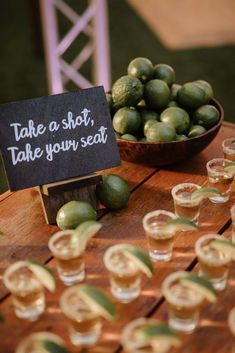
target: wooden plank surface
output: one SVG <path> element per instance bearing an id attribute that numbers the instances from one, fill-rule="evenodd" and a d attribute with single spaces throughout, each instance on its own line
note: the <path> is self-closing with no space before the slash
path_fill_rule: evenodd
<path id="1" fill-rule="evenodd" d="M 131 185 L 135 187 L 128 205 L 125 209 L 115 212 L 109 212 L 100 219 L 103 227 L 89 245 L 86 254 L 86 269 L 87 273 L 86 282 L 100 286 L 109 293 L 109 284 L 106 271 L 103 264 L 103 255 L 106 248 L 115 243 L 122 242 L 132 243 L 146 249 L 146 242 L 142 225 L 142 218 L 146 213 L 155 209 L 162 209 L 173 210 L 173 204 L 170 193 L 171 188 L 176 184 L 184 181 L 193 182 L 204 185 L 207 179 L 205 165 L 206 161 L 214 157 L 222 156 L 221 141 L 232 133 L 231 127 L 224 126 L 215 141 L 202 153 L 190 161 L 157 172 L 153 169 L 124 163 L 122 167 L 115 171 L 126 178 Z M 228 227 L 230 217 L 229 210 L 235 199 L 234 194 L 230 201 L 224 205 L 217 205 L 207 202 L 203 203 L 201 214 L 201 222 L 200 231 L 181 233 L 176 237 L 172 261 L 168 263 L 159 262 L 154 265 L 156 271 L 152 280 L 143 279 L 142 292 L 140 297 L 134 302 L 127 305 L 118 304 L 119 320 L 114 323 L 104 323 L 104 328 L 102 336 L 95 348 L 88 351 L 98 353 L 115 352 L 120 349 L 119 342 L 120 334 L 124 325 L 134 318 L 148 315 L 156 310 L 156 316 L 161 315 L 161 305 L 162 299 L 161 284 L 166 275 L 176 270 L 183 269 L 191 269 L 195 261 L 194 244 L 200 235 L 210 232 L 219 232 Z M 68 336 L 65 327 L 66 323 L 58 305 L 59 298 L 65 287 L 58 281 L 58 288 L 54 294 L 47 293 L 47 307 L 46 311 L 37 322 L 29 323 L 15 318 L 12 308 L 10 296 L 3 301 L 1 310 L 6 318 L 6 324 L 2 326 L 1 335 L 1 346 L 3 353 L 10 353 L 22 337 L 31 332 L 42 330 L 47 330 L 55 332 L 63 337 L 73 352 L 79 352 L 76 348 L 72 347 L 68 340 Z M 49 227 L 41 237 L 41 246 L 45 248 L 36 256 L 42 260 L 49 259 L 50 254 L 46 248 L 49 235 L 54 230 Z M 21 237 L 27 238 L 24 234 L 25 223 L 20 223 Z M 9 202 L 12 197 L 11 207 L 16 199 L 13 194 L 3 202 Z M 23 249 L 23 253 L 17 252 L 17 259 L 25 256 Z M 49 264 L 51 268 L 55 269 L 55 263 L 53 259 Z M 41 211 L 38 207 L 34 206 L 40 219 Z M 11 255 L 12 250 L 8 249 L 7 256 Z M 27 228 L 34 232 L 32 227 L 28 224 Z M 11 327 L 11 335 L 7 334 Z M 39 227 L 42 228 L 42 219 Z M 33 199 L 38 199 L 35 194 Z M 13 239 L 17 239 L 16 233 Z M 33 241 L 32 235 L 28 235 Z M 24 218 L 27 214 L 23 212 Z M 30 191 L 25 191 L 27 195 Z M 21 204 L 18 199 L 17 204 Z M 6 203 L 2 209 L 6 208 Z"/>

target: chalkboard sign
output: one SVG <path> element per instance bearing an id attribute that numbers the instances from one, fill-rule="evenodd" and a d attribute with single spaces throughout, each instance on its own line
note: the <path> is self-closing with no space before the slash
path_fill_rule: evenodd
<path id="1" fill-rule="evenodd" d="M 120 157 L 113 130 L 110 116 L 103 87 L 95 87 L 74 92 L 66 93 L 0 105 L 0 146 L 8 179 L 10 190 L 16 190 L 81 176 L 100 170 L 112 167 L 120 164 Z"/>

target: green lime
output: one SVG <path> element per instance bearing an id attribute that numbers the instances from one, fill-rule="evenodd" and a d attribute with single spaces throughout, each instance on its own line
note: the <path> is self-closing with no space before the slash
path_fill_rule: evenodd
<path id="1" fill-rule="evenodd" d="M 122 136 L 120 134 L 115 131 L 114 132 L 116 139 L 118 139 Z"/>
<path id="2" fill-rule="evenodd" d="M 122 135 L 121 136 L 122 141 L 123 140 L 132 141 L 137 141 L 138 140 L 137 137 L 131 134 L 124 134 Z"/>
<path id="3" fill-rule="evenodd" d="M 146 109 L 147 108 L 143 108 L 139 109 L 139 110 L 141 117 L 142 128 L 144 129 L 145 123 L 150 120 L 159 121 L 159 113 L 158 115 L 155 111 Z"/>
<path id="4" fill-rule="evenodd" d="M 127 106 L 134 106 L 142 99 L 143 95 L 143 86 L 141 82 L 138 78 L 129 75 L 125 75 L 118 79 L 114 84 L 112 88 L 112 96 L 114 104 L 120 107 Z"/>
<path id="5" fill-rule="evenodd" d="M 215 302 L 217 299 L 217 295 L 215 290 L 213 286 L 209 280 L 205 277 L 201 276 L 200 277 L 197 275 L 193 273 L 191 273 L 182 278 L 180 281 L 183 285 L 194 289 L 200 293 L 208 300 L 211 302 Z"/>
<path id="6" fill-rule="evenodd" d="M 128 245 L 123 248 L 123 251 L 127 257 L 129 257 L 143 273 L 145 273 L 148 277 L 152 277 L 153 273 L 153 266 L 148 254 L 144 252 L 141 248 L 132 245 Z"/>
<path id="7" fill-rule="evenodd" d="M 180 105 L 181 106 L 187 109 L 195 109 L 202 105 L 207 103 L 207 98 L 205 92 L 202 87 L 194 82 L 188 82 L 183 85 L 179 90 L 177 94 L 177 101 Z"/>
<path id="8" fill-rule="evenodd" d="M 175 73 L 174 69 L 170 66 L 166 64 L 158 64 L 154 66 L 153 77 L 153 78 L 162 80 L 165 81 L 170 87 L 175 81 Z"/>
<path id="9" fill-rule="evenodd" d="M 195 124 L 200 125 L 207 129 L 211 128 L 213 126 L 218 122 L 220 118 L 220 114 L 217 108 L 212 105 L 204 105 L 200 107 L 194 112 L 193 119 L 195 123 Z"/>
<path id="10" fill-rule="evenodd" d="M 221 195 L 221 193 L 218 189 L 214 188 L 204 187 L 202 187 L 192 192 L 191 197 L 192 200 L 201 200 L 207 198 L 209 198 L 215 196 Z"/>
<path id="11" fill-rule="evenodd" d="M 62 206 L 59 210 L 56 218 L 57 224 L 60 229 L 73 229 L 77 227 L 80 223 L 90 220 L 96 220 L 96 212 L 90 203 L 86 201 L 81 201 L 75 200 L 67 203 Z"/>
<path id="12" fill-rule="evenodd" d="M 143 127 L 143 132 L 146 137 L 147 131 L 149 128 L 150 127 L 158 122 L 155 120 L 150 120 L 146 121 Z"/>
<path id="13" fill-rule="evenodd" d="M 188 137 L 186 135 L 182 134 L 180 135 L 176 135 L 176 141 L 183 141 L 188 139 Z"/>
<path id="14" fill-rule="evenodd" d="M 208 101 L 213 98 L 214 95 L 212 87 L 207 81 L 203 80 L 198 80 L 194 82 L 199 85 L 204 91 L 205 92 L 207 101 Z"/>
<path id="15" fill-rule="evenodd" d="M 166 107 L 170 100 L 170 90 L 167 84 L 163 81 L 158 79 L 148 81 L 145 85 L 144 90 L 144 98 L 146 103 L 151 109 L 155 110 L 162 109 Z"/>
<path id="16" fill-rule="evenodd" d="M 159 339 L 161 343 L 165 341 L 173 346 L 178 347 L 181 343 L 180 335 L 166 324 L 161 322 L 157 322 L 157 319 L 156 322 L 151 321 L 150 323 L 147 323 L 138 329 L 136 333 L 136 338 L 147 345 L 150 343 L 154 347 L 153 341 L 156 340 L 156 344 L 157 342 L 158 344 L 156 347 L 160 347 L 159 346 Z"/>
<path id="17" fill-rule="evenodd" d="M 115 305 L 103 291 L 98 288 L 91 285 L 86 284 L 82 284 L 76 287 L 79 295 L 92 309 L 93 310 L 108 320 L 114 320 L 116 317 L 116 309 Z"/>
<path id="18" fill-rule="evenodd" d="M 216 239 L 211 242 L 210 243 L 210 247 L 211 247 L 224 253 L 225 254 L 231 255 L 232 259 L 235 260 L 235 244 L 230 241 L 231 240 L 224 239 L 220 238 L 222 239 Z"/>
<path id="19" fill-rule="evenodd" d="M 174 102 L 176 100 L 179 89 L 183 86 L 179 84 L 172 84 L 171 89 L 171 98 Z"/>
<path id="20" fill-rule="evenodd" d="M 129 199 L 130 195 L 130 191 L 129 187 L 127 183 L 124 179 L 117 175 L 111 174 L 102 177 L 102 181 L 99 185 L 98 184 L 96 189 L 98 198 L 108 209 L 112 210 L 116 210 L 121 208 L 125 206 L 127 203 Z"/>
<path id="21" fill-rule="evenodd" d="M 225 167 L 224 165 L 224 170 L 230 173 L 235 174 L 235 162 L 226 162 Z"/>
<path id="22" fill-rule="evenodd" d="M 167 105 L 166 107 L 168 108 L 171 107 L 178 107 L 179 106 L 177 102 L 175 101 L 170 101 Z"/>
<path id="23" fill-rule="evenodd" d="M 203 126 L 199 125 L 192 125 L 190 128 L 189 132 L 188 133 L 188 137 L 190 138 L 199 136 L 203 134 L 207 131 Z"/>
<path id="24" fill-rule="evenodd" d="M 142 81 L 144 83 L 152 78 L 153 72 L 153 66 L 152 62 L 148 59 L 143 57 L 137 57 L 130 62 L 128 66 L 128 75 L 134 76 L 135 77 Z"/>
<path id="25" fill-rule="evenodd" d="M 165 123 L 161 122 L 156 122 L 149 127 L 148 128 L 146 132 L 146 138 L 148 142 L 164 142 L 171 141 L 175 140 L 176 134 L 175 129 L 171 126 Z"/>
<path id="26" fill-rule="evenodd" d="M 175 128 L 176 132 L 176 133 L 181 134 L 187 131 L 189 127 L 190 123 L 190 119 L 188 113 L 183 109 L 179 107 L 171 107 L 166 109 L 161 113 L 160 118 L 161 121 L 168 124 L 174 128 Z"/>
<path id="27" fill-rule="evenodd" d="M 87 244 L 90 239 L 99 231 L 102 226 L 101 223 L 91 220 L 90 221 L 86 221 L 78 225 L 78 226 L 74 231 L 71 238 L 71 245 L 74 246 L 78 247 L 79 251 L 80 254 L 84 252 Z"/>
<path id="28" fill-rule="evenodd" d="M 113 101 L 111 93 L 106 93 L 106 100 L 109 108 L 110 114 L 112 111 L 113 105 Z"/>
<path id="29" fill-rule="evenodd" d="M 45 265 L 35 260 L 33 260 L 29 259 L 31 260 L 26 260 L 27 266 L 34 274 L 36 276 L 43 286 L 45 286 L 49 291 L 54 292 L 56 287 L 55 277 L 54 276 L 52 270 Z"/>
<path id="30" fill-rule="evenodd" d="M 138 140 L 141 142 L 146 142 L 146 137 L 142 137 Z"/>
<path id="31" fill-rule="evenodd" d="M 133 134 L 138 130 L 141 125 L 141 117 L 139 112 L 133 107 L 123 107 L 118 110 L 115 114 L 113 118 L 113 127 L 115 131 L 121 134 Z"/>
<path id="32" fill-rule="evenodd" d="M 69 352 L 65 346 L 49 340 L 43 340 L 42 342 L 41 340 L 41 345 L 45 352 L 52 353 L 69 353 Z"/>
<path id="33" fill-rule="evenodd" d="M 164 227 L 165 228 L 170 229 L 168 230 L 174 232 L 179 231 L 194 231 L 198 229 L 198 226 L 193 222 L 187 219 L 178 217 L 179 218 L 171 219 L 167 222 L 166 223 Z"/>
<path id="34" fill-rule="evenodd" d="M 137 107 L 146 108 L 147 108 L 146 103 L 144 99 L 142 99 L 137 105 Z"/>

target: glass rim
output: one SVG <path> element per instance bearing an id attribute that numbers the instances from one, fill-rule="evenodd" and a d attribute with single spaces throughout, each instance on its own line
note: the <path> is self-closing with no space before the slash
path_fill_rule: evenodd
<path id="1" fill-rule="evenodd" d="M 30 334 L 23 339 L 19 344 L 16 349 L 15 353 L 25 353 L 27 348 L 28 344 L 34 341 L 35 340 L 40 340 L 47 339 L 59 344 L 65 346 L 64 340 L 59 336 L 58 335 L 51 332 L 45 331 L 39 331 L 41 332 L 37 332 Z"/>
<path id="2" fill-rule="evenodd" d="M 228 163 L 232 162 L 225 158 L 220 157 L 222 158 L 215 158 L 210 160 L 206 163 L 206 167 L 208 171 L 211 171 L 215 172 L 215 170 L 211 168 L 211 164 L 214 163 L 219 162 L 217 163 L 228 162 Z"/>
<path id="3" fill-rule="evenodd" d="M 105 252 L 103 257 L 103 261 L 105 266 L 108 271 L 111 271 L 118 274 L 121 272 L 119 271 L 115 271 L 115 269 L 110 263 L 110 257 L 111 257 L 113 252 L 117 250 L 117 251 L 122 249 L 127 246 L 129 246 L 132 244 L 128 243 L 120 243 L 111 246 L 107 248 Z"/>
<path id="4" fill-rule="evenodd" d="M 15 286 L 13 285 L 12 284 L 10 280 L 9 281 L 9 276 L 15 271 L 21 268 L 21 267 L 25 267 L 28 268 L 27 263 L 26 261 L 22 260 L 15 262 L 7 267 L 3 275 L 3 282 L 7 289 L 11 291 L 15 289 Z M 36 276 L 34 276 L 36 281 L 41 284 L 41 283 Z M 33 275 L 33 272 L 32 273 Z"/>
<path id="5" fill-rule="evenodd" d="M 50 238 L 48 242 L 48 246 L 51 251 L 54 247 L 54 242 L 58 240 L 59 238 L 68 234 L 72 235 L 74 231 L 75 230 L 68 229 L 66 230 L 61 230 L 53 234 Z"/>
<path id="6" fill-rule="evenodd" d="M 229 148 L 229 146 L 225 146 L 225 143 L 228 142 L 235 141 L 235 137 L 231 137 L 224 139 L 222 142 L 222 147 L 225 148 Z"/>
<path id="7" fill-rule="evenodd" d="M 176 195 L 177 191 L 178 191 L 182 188 L 189 187 L 196 187 L 194 188 L 199 189 L 202 187 L 194 183 L 182 183 L 174 186 L 171 190 L 171 194 L 174 200 L 179 201 L 179 202 L 184 201 L 188 203 L 197 204 L 198 204 L 202 201 L 199 200 L 199 202 L 197 201 L 188 199 L 186 200 L 180 196 Z"/>
<path id="8" fill-rule="evenodd" d="M 144 216 L 142 221 L 143 227 L 146 232 L 152 232 L 152 230 L 149 224 L 148 223 L 149 219 L 153 218 L 154 217 L 159 216 L 161 214 L 168 216 L 172 219 L 176 219 L 177 217 L 174 212 L 163 210 L 155 210 L 148 213 Z"/>
<path id="9" fill-rule="evenodd" d="M 195 251 L 197 256 L 202 259 L 209 263 L 214 263 L 214 261 L 210 261 L 210 259 L 208 259 L 201 248 L 203 242 L 207 240 L 220 239 L 226 239 L 224 238 L 218 234 L 214 233 L 216 234 L 207 234 L 202 236 L 196 241 L 195 246 Z M 216 259 L 216 262 L 219 264 L 223 264 L 229 262 L 231 259 L 231 255 L 226 255 L 224 252 L 225 255 L 225 259 Z"/>

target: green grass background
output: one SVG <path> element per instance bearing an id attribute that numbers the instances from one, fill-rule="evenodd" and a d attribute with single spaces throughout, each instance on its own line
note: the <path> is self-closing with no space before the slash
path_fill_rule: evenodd
<path id="1" fill-rule="evenodd" d="M 216 98 L 220 101 L 224 108 L 225 114 L 225 120 L 235 122 L 235 107 L 234 103 L 235 97 L 235 45 L 224 46 L 209 48 L 199 48 L 188 50 L 167 50 L 159 40 L 133 10 L 125 0 L 108 0 L 109 10 L 110 45 L 112 76 L 113 83 L 120 76 L 124 75 L 129 61 L 138 56 L 148 57 L 154 63 L 167 63 L 175 68 L 178 84 L 197 79 L 203 79 L 209 81 L 213 86 Z M 0 41 L 1 45 L 0 60 L 0 103 L 48 95 L 45 61 L 38 36 L 40 24 L 37 20 L 37 0 L 1 0 L 0 5 Z M 67 60 L 71 60 L 87 40 L 83 34 L 63 57 Z M 79 11 L 83 11 L 86 5 L 86 0 L 68 0 L 67 2 L 74 8 L 79 7 Z M 1 160 L 0 163 L 0 193 L 6 190 L 7 186 Z M 60 16 L 59 20 L 61 24 L 61 34 L 66 33 L 70 26 L 69 22 Z M 91 65 L 89 61 L 82 70 L 85 76 L 90 77 Z M 74 89 L 72 83 L 68 89 Z"/>

